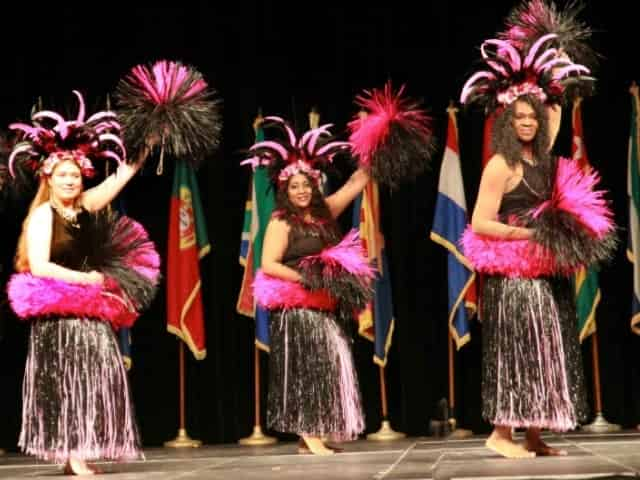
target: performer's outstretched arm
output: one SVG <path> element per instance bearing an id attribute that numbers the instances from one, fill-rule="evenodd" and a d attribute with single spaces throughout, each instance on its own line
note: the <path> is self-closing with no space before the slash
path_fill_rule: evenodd
<path id="1" fill-rule="evenodd" d="M 326 202 L 333 217 L 337 218 L 364 188 L 370 179 L 368 172 L 363 168 L 358 168 L 351 176 L 347 182 L 338 190 L 334 193 L 326 198 Z"/>
<path id="2" fill-rule="evenodd" d="M 98 185 L 83 192 L 80 198 L 80 203 L 86 210 L 91 212 L 100 210 L 108 205 L 118 194 L 142 166 L 152 147 L 151 145 L 147 145 L 140 153 L 135 163 L 131 164 L 125 163 L 121 163 L 117 168 L 115 172 L 109 176 Z"/>

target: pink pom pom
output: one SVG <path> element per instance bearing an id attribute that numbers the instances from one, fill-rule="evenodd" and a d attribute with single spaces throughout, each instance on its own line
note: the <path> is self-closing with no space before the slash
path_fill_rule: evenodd
<path id="1" fill-rule="evenodd" d="M 431 120 L 422 109 L 418 108 L 417 102 L 402 97 L 404 90 L 404 86 L 395 94 L 389 81 L 382 90 L 365 91 L 365 95 L 358 95 L 355 102 L 367 111 L 367 115 L 363 117 L 358 116 L 348 124 L 351 134 L 349 140 L 352 145 L 352 152 L 358 156 L 360 164 L 364 166 L 370 166 L 374 155 L 378 149 L 383 147 L 387 141 L 390 134 L 391 128 L 394 123 L 402 125 L 406 130 L 423 139 L 425 144 L 430 144 L 432 135 Z"/>
<path id="2" fill-rule="evenodd" d="M 559 158 L 554 189 L 551 199 L 545 202 L 534 210 L 533 215 L 535 219 L 544 211 L 549 208 L 554 208 L 565 211 L 575 217 L 578 222 L 600 239 L 613 232 L 614 228 L 613 213 L 604 197 L 605 191 L 594 189 L 600 178 L 597 172 L 592 169 L 585 171 L 579 167 L 578 162 L 563 157 Z"/>

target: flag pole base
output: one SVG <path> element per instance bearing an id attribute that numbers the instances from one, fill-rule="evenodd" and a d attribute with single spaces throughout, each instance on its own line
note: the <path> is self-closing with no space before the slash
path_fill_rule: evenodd
<path id="1" fill-rule="evenodd" d="M 450 428 L 450 432 L 447 438 L 453 440 L 469 438 L 469 437 L 473 436 L 473 432 L 470 430 L 459 428 L 457 428 L 457 421 L 453 416 L 448 420 Z"/>
<path id="2" fill-rule="evenodd" d="M 176 438 L 170 441 L 165 442 L 164 446 L 168 448 L 196 448 L 202 446 L 202 441 L 198 440 L 191 439 L 187 433 L 186 429 L 180 427 L 178 434 Z"/>
<path id="3" fill-rule="evenodd" d="M 601 412 L 597 412 L 595 419 L 589 424 L 582 426 L 581 429 L 588 432 L 593 433 L 604 433 L 617 431 L 621 430 L 621 426 L 616 424 L 609 423 L 604 417 Z"/>
<path id="4" fill-rule="evenodd" d="M 252 435 L 241 439 L 237 442 L 241 445 L 250 446 L 257 446 L 270 445 L 276 443 L 277 439 L 274 437 L 268 436 L 263 434 L 262 430 L 260 425 L 255 425 Z"/>
<path id="5" fill-rule="evenodd" d="M 394 431 L 391 427 L 388 420 L 383 420 L 379 431 L 371 434 L 367 435 L 367 440 L 378 441 L 391 441 L 401 439 L 407 436 L 403 433 Z"/>

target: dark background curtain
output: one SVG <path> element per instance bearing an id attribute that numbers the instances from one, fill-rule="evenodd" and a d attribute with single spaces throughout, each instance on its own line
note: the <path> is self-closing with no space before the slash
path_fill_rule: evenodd
<path id="1" fill-rule="evenodd" d="M 446 125 L 446 108 L 471 72 L 481 41 L 495 34 L 514 1 L 488 2 L 423 2 L 419 9 L 409 2 L 333 7 L 319 3 L 290 8 L 265 2 L 188 2 L 184 7 L 92 5 L 91 10 L 66 3 L 44 7 L 11 6 L 3 12 L 0 126 L 27 118 L 31 107 L 41 95 L 44 107 L 76 114 L 72 88 L 84 92 L 89 112 L 105 108 L 105 97 L 132 65 L 163 58 L 181 60 L 196 66 L 224 98 L 224 145 L 198 173 L 212 250 L 201 264 L 206 321 L 208 357 L 203 361 L 187 361 L 187 405 L 189 434 L 208 443 L 234 442 L 250 433 L 253 423 L 253 321 L 234 313 L 242 273 L 238 258 L 244 206 L 250 173 L 239 166 L 241 151 L 253 142 L 252 121 L 258 109 L 292 119 L 300 130 L 307 129 L 307 112 L 316 105 L 324 122 L 333 122 L 338 133 L 356 111 L 352 98 L 364 88 L 380 87 L 390 78 L 397 86 L 406 82 L 409 95 L 422 98 L 432 114 L 440 147 L 429 172 L 395 192 L 382 191 L 382 219 L 393 285 L 396 327 L 387 370 L 390 417 L 395 429 L 413 435 L 427 435 L 438 401 L 447 395 L 447 320 L 445 251 L 429 239 Z M 596 96 L 583 102 L 586 145 L 593 164 L 602 172 L 603 185 L 610 191 L 624 246 L 627 222 L 626 167 L 630 106 L 629 83 L 640 76 L 631 32 L 636 20 L 604 2 L 589 2 L 582 17 L 597 30 L 593 44 L 603 55 Z M 602 302 L 598 311 L 603 400 L 607 418 L 628 428 L 640 422 L 639 337 L 630 332 L 631 269 L 622 245 L 614 261 L 601 270 Z M 130 373 L 137 415 L 146 447 L 160 444 L 175 435 L 178 421 L 177 339 L 166 332 L 164 291 L 133 328 L 133 367 Z M 16 321 L 3 300 L 0 349 L 0 447 L 15 449 L 20 423 L 21 391 L 29 325 Z M 166 254 L 167 224 L 172 167 L 165 168 L 164 176 L 156 176 L 154 159 L 142 175 L 136 177 L 122 194 L 128 214 L 146 226 L 162 254 Z M 480 416 L 481 325 L 474 321 L 471 342 L 456 355 L 458 420 L 462 426 L 481 433 L 490 429 Z M 474 112 L 459 113 L 462 165 L 469 211 L 473 209 L 480 175 L 482 116 Z M 354 348 L 366 409 L 368 433 L 379 429 L 380 405 L 377 367 L 372 363 L 373 347 L 367 340 L 356 338 Z M 29 199 L 13 199 L 3 206 L 1 235 L 2 285 L 10 273 L 15 244 Z M 570 109 L 566 109 L 556 152 L 570 154 Z M 590 342 L 584 348 L 587 380 L 591 383 Z M 353 167 L 341 162 L 342 182 Z M 340 220 L 347 228 L 351 214 L 348 210 Z"/>

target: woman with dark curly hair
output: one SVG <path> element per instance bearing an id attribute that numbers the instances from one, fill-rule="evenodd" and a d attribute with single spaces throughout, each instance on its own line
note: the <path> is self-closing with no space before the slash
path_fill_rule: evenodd
<path id="1" fill-rule="evenodd" d="M 495 426 L 487 442 L 488 447 L 507 457 L 524 457 L 536 455 L 557 455 L 567 453 L 548 446 L 539 438 L 542 427 L 561 431 L 573 427 L 587 415 L 575 310 L 571 282 L 567 277 L 511 278 L 501 275 L 486 275 L 483 284 L 481 317 L 483 321 L 483 416 Z M 522 96 L 506 108 L 496 121 L 493 139 L 494 154 L 484 170 L 472 219 L 474 233 L 503 239 L 528 240 L 533 238 L 533 228 L 513 220 L 549 197 L 555 170 L 555 159 L 549 152 L 548 118 L 544 105 L 534 97 Z M 516 427 L 527 428 L 525 446 L 513 442 L 511 430 Z"/>
<path id="2" fill-rule="evenodd" d="M 296 433 L 313 453 L 323 455 L 331 454 L 334 450 L 323 443 L 322 437 L 330 437 L 335 440 L 352 440 L 365 428 L 356 375 L 351 358 L 350 343 L 336 314 L 329 309 L 301 306 L 297 308 L 283 309 L 271 317 L 270 326 L 271 355 L 267 418 L 269 427 L 279 431 Z M 264 274 L 305 285 L 306 280 L 299 266 L 304 258 L 318 253 L 328 246 L 336 245 L 342 239 L 335 219 L 362 190 L 370 178 L 364 170 L 357 170 L 342 188 L 325 199 L 320 192 L 315 179 L 308 173 L 300 172 L 292 175 L 282 183 L 276 198 L 277 209 L 267 228 L 263 245 L 262 270 Z"/>
<path id="3" fill-rule="evenodd" d="M 542 35 L 524 53 L 505 40 L 486 40 L 481 49 L 488 68 L 472 76 L 465 85 L 461 99 L 464 104 L 480 100 L 497 113 L 492 139 L 493 156 L 483 171 L 471 225 L 462 240 L 465 253 L 477 271 L 483 274 L 480 314 L 483 322 L 483 379 L 482 383 L 483 417 L 495 427 L 485 446 L 508 458 L 524 458 L 539 455 L 566 455 L 565 451 L 552 448 L 541 440 L 541 429 L 564 431 L 572 429 L 588 418 L 573 289 L 570 277 L 577 269 L 606 259 L 614 245 L 612 216 L 600 191 L 593 190 L 598 176 L 593 172 L 582 172 L 572 160 L 554 157 L 550 152 L 560 125 L 562 95 L 567 84 L 579 81 L 588 69 L 571 61 L 560 49 L 543 47 L 556 38 L 555 34 Z M 525 445 L 515 443 L 511 433 L 514 428 L 526 428 Z"/>
<path id="4" fill-rule="evenodd" d="M 263 244 L 262 265 L 256 276 L 254 291 L 258 303 L 270 311 L 269 386 L 267 404 L 267 425 L 273 430 L 298 434 L 301 439 L 299 450 L 320 455 L 333 455 L 335 448 L 324 444 L 324 438 L 338 441 L 355 439 L 365 428 L 358 383 L 350 348 L 349 327 L 355 320 L 354 314 L 365 307 L 373 292 L 370 286 L 373 274 L 357 236 L 352 234 L 342 238 L 336 219 L 369 182 L 369 174 L 362 168 L 357 169 L 340 189 L 325 198 L 320 189 L 322 173 L 318 168 L 340 151 L 351 151 L 349 142 L 329 142 L 326 138 L 329 134 L 326 126 L 309 131 L 298 140 L 292 128 L 284 121 L 276 117 L 266 117 L 265 126 L 276 126 L 285 131 L 287 139 L 260 142 L 252 147 L 253 160 L 269 167 L 276 189 L 276 208 L 266 230 Z"/>

